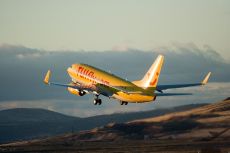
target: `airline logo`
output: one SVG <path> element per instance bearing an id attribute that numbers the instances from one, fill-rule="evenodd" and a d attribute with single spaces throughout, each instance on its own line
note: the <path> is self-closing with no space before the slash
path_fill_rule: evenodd
<path id="1" fill-rule="evenodd" d="M 87 76 L 93 79 L 97 78 L 94 76 L 94 72 L 86 69 L 87 68 L 85 68 L 81 66 L 79 66 L 78 69 L 78 75 L 79 73 L 81 78 L 82 77 Z"/>
<path id="2" fill-rule="evenodd" d="M 158 80 L 159 74 L 160 73 L 156 72 L 156 76 L 155 76 L 153 81 L 151 83 L 150 81 L 150 86 L 154 86 L 157 82 Z"/>
<path id="3" fill-rule="evenodd" d="M 77 73 L 81 78 L 90 79 L 92 81 L 94 82 L 92 83 L 99 83 L 107 85 L 111 84 L 110 83 L 110 82 L 103 79 L 99 78 L 95 76 L 95 72 L 88 69 L 82 66 L 79 66 L 77 69 Z"/>
<path id="4" fill-rule="evenodd" d="M 148 71 L 147 76 L 146 78 L 146 76 L 142 79 L 144 82 L 144 87 L 146 88 L 150 86 L 154 86 L 155 87 L 158 81 L 158 78 L 160 73 L 161 67 L 163 63 L 163 56 L 160 55 L 152 65 Z"/>

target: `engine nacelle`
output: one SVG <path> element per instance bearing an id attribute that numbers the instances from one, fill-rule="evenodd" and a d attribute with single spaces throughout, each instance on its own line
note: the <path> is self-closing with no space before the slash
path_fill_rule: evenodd
<path id="1" fill-rule="evenodd" d="M 82 96 L 86 94 L 86 92 L 81 90 L 76 89 L 69 87 L 68 86 L 68 91 L 73 94 L 78 96 Z"/>

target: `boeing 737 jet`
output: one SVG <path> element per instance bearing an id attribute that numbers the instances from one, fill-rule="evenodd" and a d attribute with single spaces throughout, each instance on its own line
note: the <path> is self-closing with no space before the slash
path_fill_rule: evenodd
<path id="1" fill-rule="evenodd" d="M 51 85 L 61 86 L 67 88 L 69 92 L 78 96 L 83 96 L 87 94 L 91 93 L 95 95 L 94 104 L 97 105 L 101 105 L 102 101 L 99 97 L 101 95 L 111 98 L 117 99 L 121 105 L 126 105 L 129 103 L 139 103 L 150 102 L 155 101 L 157 96 L 166 96 L 187 95 L 183 93 L 164 93 L 163 91 L 167 89 L 177 88 L 181 88 L 195 86 L 199 86 L 207 84 L 209 78 L 211 74 L 211 72 L 208 73 L 204 79 L 204 80 L 199 83 L 185 84 L 163 85 L 158 85 L 158 80 L 164 60 L 164 55 L 159 55 L 155 61 L 141 80 L 134 81 L 130 82 L 126 80 L 107 72 L 89 65 L 85 64 L 72 64 L 72 66 L 66 69 L 72 81 L 68 84 L 64 84 L 52 82 L 48 81 L 50 80 L 51 71 L 49 69 L 44 79 L 44 83 Z"/>

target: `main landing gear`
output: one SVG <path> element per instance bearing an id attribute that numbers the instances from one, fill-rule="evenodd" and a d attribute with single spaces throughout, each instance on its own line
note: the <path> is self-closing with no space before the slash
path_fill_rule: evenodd
<path id="1" fill-rule="evenodd" d="M 93 102 L 94 102 L 94 105 L 98 105 L 96 104 L 101 105 L 102 104 L 102 100 L 98 98 L 99 96 L 100 95 L 96 95 L 96 97 Z"/>
<path id="2" fill-rule="evenodd" d="M 121 101 L 120 100 L 120 105 L 127 105 L 128 103 L 129 102 Z"/>

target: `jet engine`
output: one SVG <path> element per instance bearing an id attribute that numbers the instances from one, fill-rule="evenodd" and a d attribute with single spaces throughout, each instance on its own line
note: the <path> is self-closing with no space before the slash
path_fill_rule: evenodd
<path id="1" fill-rule="evenodd" d="M 76 89 L 69 87 L 68 86 L 68 91 L 73 94 L 79 96 L 83 96 L 87 93 L 85 91 Z"/>

